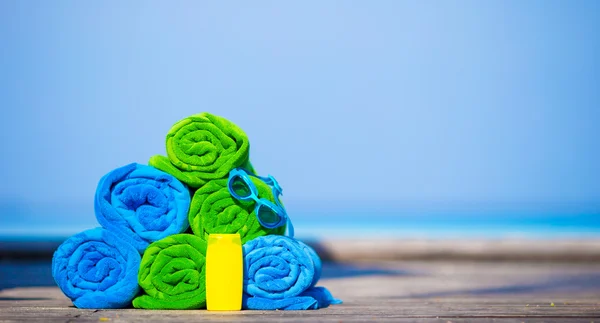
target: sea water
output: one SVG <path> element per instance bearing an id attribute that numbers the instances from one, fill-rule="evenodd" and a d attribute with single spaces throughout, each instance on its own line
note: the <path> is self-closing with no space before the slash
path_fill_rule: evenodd
<path id="1" fill-rule="evenodd" d="M 296 237 L 313 239 L 332 238 L 370 238 L 374 239 L 403 238 L 435 239 L 458 238 L 484 239 L 489 238 L 537 238 L 552 239 L 575 238 L 600 238 L 600 212 L 589 211 L 571 212 L 567 211 L 553 212 L 536 211 L 527 212 L 505 211 L 433 211 L 398 210 L 393 208 L 371 211 L 364 209 L 349 210 L 335 207 L 296 210 L 288 207 L 288 213 L 295 227 Z M 93 214 L 93 210 L 64 210 L 59 212 L 48 210 L 35 214 L 10 214 L 12 210 L 0 209 L 0 241 L 12 240 L 33 241 L 60 240 L 84 230 L 99 226 Z"/>

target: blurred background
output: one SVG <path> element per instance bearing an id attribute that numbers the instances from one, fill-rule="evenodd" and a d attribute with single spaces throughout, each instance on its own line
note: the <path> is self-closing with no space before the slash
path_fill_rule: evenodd
<path id="1" fill-rule="evenodd" d="M 300 238 L 433 239 L 600 239 L 600 1 L 421 1 L 185 2 L 160 2 L 0 1 L 0 93 L 2 146 L 0 202 L 0 238 L 5 252 L 47 241 L 59 241 L 81 230 L 97 226 L 93 208 L 93 196 L 99 179 L 112 169 L 133 162 L 146 163 L 151 155 L 165 153 L 165 135 L 176 121 L 204 110 L 230 119 L 247 132 L 251 142 L 251 158 L 259 173 L 275 175 L 284 189 L 284 201 Z"/>

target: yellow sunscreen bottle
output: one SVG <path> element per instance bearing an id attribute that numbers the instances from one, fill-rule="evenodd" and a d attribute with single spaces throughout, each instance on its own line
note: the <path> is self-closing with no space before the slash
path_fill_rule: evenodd
<path id="1" fill-rule="evenodd" d="M 208 238 L 207 254 L 206 259 L 206 287 L 207 309 L 210 311 L 232 311 L 241 310 L 243 285 L 243 260 L 241 239 L 239 234 L 210 234 Z"/>

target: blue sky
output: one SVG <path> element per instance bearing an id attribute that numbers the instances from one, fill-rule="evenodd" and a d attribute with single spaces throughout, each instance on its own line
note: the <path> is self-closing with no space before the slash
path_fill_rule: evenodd
<path id="1" fill-rule="evenodd" d="M 151 155 L 164 152 L 164 138 L 171 125 L 183 117 L 205 110 L 229 118 L 243 128 L 251 138 L 251 158 L 260 172 L 275 175 L 285 189 L 285 202 L 295 208 L 332 207 L 407 207 L 519 209 L 556 208 L 600 210 L 600 1 L 413 1 L 191 2 L 115 1 L 92 2 L 70 1 L 1 1 L 0 6 L 0 97 L 3 150 L 0 197 L 5 209 L 44 208 L 91 210 L 93 195 L 99 178 L 111 169 L 134 161 L 145 163 Z M 11 212 L 3 211 L 3 222 Z"/>

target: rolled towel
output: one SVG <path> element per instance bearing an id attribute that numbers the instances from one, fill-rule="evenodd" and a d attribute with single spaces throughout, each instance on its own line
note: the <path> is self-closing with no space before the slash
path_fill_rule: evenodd
<path id="1" fill-rule="evenodd" d="M 132 300 L 139 291 L 137 279 L 140 262 L 140 255 L 135 248 L 104 228 L 95 228 L 75 235 L 63 242 L 54 253 L 52 261 L 52 273 L 56 282 L 64 294 L 71 299 L 74 305 L 79 308 L 94 308 L 99 309 L 122 308 L 130 306 Z"/>
<path id="2" fill-rule="evenodd" d="M 167 134 L 166 143 L 167 157 L 158 155 L 151 157 L 149 164 L 174 176 L 192 188 L 199 188 L 210 180 L 224 178 L 234 168 L 239 167 L 252 168 L 249 162 L 249 141 L 247 135 L 237 126 L 227 119 L 204 112 L 186 118 L 176 123 Z"/>
<path id="3" fill-rule="evenodd" d="M 242 307 L 246 309 L 267 310 L 298 310 L 317 309 L 342 302 L 333 298 L 325 287 L 314 287 L 320 277 L 321 263 L 316 253 L 311 248 L 296 240 L 288 237 L 271 235 L 259 237 L 243 245 L 244 261 L 244 291 Z"/>
<path id="4" fill-rule="evenodd" d="M 283 234 L 285 230 L 285 226 L 272 229 L 268 229 L 262 226 L 258 220 L 255 213 L 255 201 L 239 201 L 232 197 L 227 186 L 228 180 L 223 178 L 222 180 L 212 180 L 197 190 L 192 199 L 189 214 L 189 220 L 190 226 L 194 234 L 207 241 L 209 234 L 228 234 L 239 233 L 243 244 L 257 237 L 269 234 Z M 256 178 L 250 177 L 258 190 L 260 198 L 264 198 L 274 202 L 273 194 L 269 186 Z"/>
<path id="5" fill-rule="evenodd" d="M 98 222 L 104 227 L 130 243 L 139 251 L 143 252 L 149 244 L 170 235 L 185 232 L 189 226 L 187 219 L 190 201 L 190 194 L 188 189 L 173 176 L 149 166 L 133 163 L 113 170 L 100 179 L 95 196 L 95 211 Z"/>
<path id="6" fill-rule="evenodd" d="M 192 309 L 205 308 L 206 302 L 205 267 L 206 243 L 198 237 L 190 234 L 177 234 L 152 243 L 147 249 L 142 257 L 138 280 L 140 286 L 146 294 L 133 299 L 133 306 L 137 308 L 152 309 Z"/>

